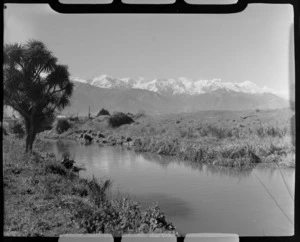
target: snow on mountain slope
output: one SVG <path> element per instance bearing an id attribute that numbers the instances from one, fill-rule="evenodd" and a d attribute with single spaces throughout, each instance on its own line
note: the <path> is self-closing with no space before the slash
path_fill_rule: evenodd
<path id="1" fill-rule="evenodd" d="M 189 112 L 195 112 L 203 110 L 237 110 L 272 109 L 289 107 L 289 101 L 283 99 L 276 95 L 269 92 L 268 88 L 261 88 L 250 82 L 235 83 L 223 82 L 219 80 L 208 80 L 193 82 L 185 78 L 173 79 L 163 79 L 145 80 L 141 78 L 137 80 L 128 78 L 120 79 L 105 76 L 101 76 L 90 80 L 78 82 L 75 78 L 71 79 L 75 84 L 70 106 L 64 109 L 64 113 L 86 115 L 90 107 L 91 112 L 95 114 L 102 108 L 108 109 L 113 112 L 116 111 L 136 113 L 142 110 L 149 114 L 159 114 Z"/>
<path id="2" fill-rule="evenodd" d="M 70 80 L 71 78 L 71 82 L 72 81 L 84 83 L 88 83 L 88 81 L 84 79 L 82 79 L 78 77 L 71 76 Z"/>
<path id="3" fill-rule="evenodd" d="M 178 78 L 177 80 L 172 78 L 166 79 L 160 79 L 146 80 L 142 78 L 137 79 L 125 78 L 120 79 L 116 78 L 106 75 L 100 75 L 102 76 L 94 77 L 91 81 L 87 81 L 76 77 L 72 78 L 72 80 L 90 84 L 102 88 L 141 89 L 156 92 L 163 95 L 174 95 L 178 94 L 193 95 L 197 95 L 212 92 L 218 90 L 222 90 L 238 92 L 244 93 L 255 94 L 271 93 L 276 94 L 275 90 L 265 87 L 260 87 L 254 83 L 249 81 L 239 82 L 226 82 L 219 79 L 205 80 L 201 80 L 193 81 L 183 77 Z"/>

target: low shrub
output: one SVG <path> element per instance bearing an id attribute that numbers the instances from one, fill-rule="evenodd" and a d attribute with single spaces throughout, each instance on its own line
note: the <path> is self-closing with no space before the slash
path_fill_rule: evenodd
<path id="1" fill-rule="evenodd" d="M 74 167 L 74 165 L 75 161 L 70 158 L 70 153 L 68 152 L 64 152 L 62 156 L 62 160 L 61 163 L 66 169 L 70 169 Z"/>
<path id="2" fill-rule="evenodd" d="M 58 121 L 57 119 L 56 130 L 58 134 L 60 134 L 68 130 L 71 126 L 69 122 L 65 119 L 59 119 Z"/>
<path id="3" fill-rule="evenodd" d="M 141 118 L 146 116 L 146 114 L 144 110 L 143 110 L 141 110 L 137 112 L 135 116 L 135 118 L 138 118 L 136 119 Z"/>
<path id="4" fill-rule="evenodd" d="M 117 112 L 119 113 L 114 113 L 109 119 L 109 124 L 113 127 L 118 127 L 125 124 L 130 124 L 134 122 L 134 120 L 130 117 L 127 115 L 121 112 Z"/>
<path id="5" fill-rule="evenodd" d="M 15 124 L 11 127 L 10 128 L 11 133 L 15 134 L 17 137 L 22 138 L 24 137 L 25 133 L 24 129 L 22 124 L 18 122 L 18 123 Z"/>
<path id="6" fill-rule="evenodd" d="M 97 117 L 101 115 L 110 115 L 109 111 L 105 109 L 102 108 L 97 115 Z"/>
<path id="7" fill-rule="evenodd" d="M 77 215 L 80 221 L 80 227 L 84 227 L 87 233 L 111 233 L 117 237 L 124 233 L 175 233 L 175 228 L 172 223 L 168 222 L 158 206 L 159 205 L 154 205 L 145 210 L 142 209 L 140 204 L 127 198 L 115 199 L 117 200 L 106 201 L 104 205 L 96 209 L 85 206 L 84 212 L 79 212 Z"/>
<path id="8" fill-rule="evenodd" d="M 79 121 L 79 118 L 76 116 L 71 116 L 73 117 L 69 117 L 69 120 L 73 122 L 75 121 Z"/>
<path id="9" fill-rule="evenodd" d="M 65 176 L 66 175 L 68 171 L 66 169 L 62 164 L 55 162 L 56 163 L 52 162 L 54 163 L 50 163 L 45 166 L 45 169 L 46 173 L 58 174 L 62 176 Z"/>
<path id="10" fill-rule="evenodd" d="M 73 188 L 72 186 L 72 194 L 75 195 L 79 195 L 80 197 L 84 197 L 88 196 L 88 188 L 86 183 L 82 182 L 81 182 L 77 184 L 74 184 Z"/>

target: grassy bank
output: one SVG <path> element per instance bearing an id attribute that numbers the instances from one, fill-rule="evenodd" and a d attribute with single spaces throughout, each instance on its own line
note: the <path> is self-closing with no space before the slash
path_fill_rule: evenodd
<path id="1" fill-rule="evenodd" d="M 95 178 L 90 180 L 80 178 L 77 173 L 65 167 L 50 154 L 43 152 L 38 148 L 43 146 L 38 140 L 35 146 L 37 151 L 32 154 L 24 154 L 24 141 L 13 138 L 11 135 L 3 137 L 3 160 L 4 208 L 4 235 L 9 236 L 56 236 L 66 233 L 110 233 L 117 235 L 124 233 L 155 233 L 160 232 L 175 233 L 175 228 L 171 223 L 167 222 L 164 215 L 156 204 L 144 210 L 138 203 L 126 198 L 114 198 L 110 196 L 109 189 L 111 184 L 110 180 L 100 180 Z"/>
<path id="2" fill-rule="evenodd" d="M 272 162 L 282 166 L 285 165 L 291 167 L 295 166 L 295 155 L 293 119 L 293 112 L 287 108 L 280 110 L 227 111 L 204 111 L 196 113 L 153 116 L 143 116 L 135 117 L 133 123 L 124 125 L 117 128 L 112 128 L 108 122 L 109 117 L 105 116 L 101 116 L 96 118 L 75 121 L 70 121 L 71 125 L 71 129 L 61 135 L 50 133 L 49 137 L 77 139 L 81 132 L 90 133 L 96 142 L 106 144 L 127 144 L 126 139 L 132 140 L 131 144 L 136 151 L 141 152 L 149 152 L 177 157 L 177 158 L 197 162 L 225 166 L 243 167 L 259 163 L 267 163 Z M 104 137 L 99 138 L 99 134 Z"/>
<path id="3" fill-rule="evenodd" d="M 134 146 L 136 151 L 144 151 L 173 156 L 186 160 L 190 160 L 195 162 L 226 166 L 242 167 L 258 163 L 267 163 L 272 162 L 280 165 L 295 166 L 295 147 L 293 143 L 293 128 L 291 125 L 291 113 L 287 110 L 274 110 L 270 111 L 226 112 L 205 112 L 183 116 L 175 115 L 158 119 L 151 119 L 142 121 L 142 126 L 137 128 L 129 127 L 127 128 L 129 132 L 139 134 Z"/>

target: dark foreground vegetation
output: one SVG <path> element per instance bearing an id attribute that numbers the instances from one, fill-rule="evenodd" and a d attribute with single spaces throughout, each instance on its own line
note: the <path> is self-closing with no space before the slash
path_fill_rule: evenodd
<path id="1" fill-rule="evenodd" d="M 111 180 L 100 180 L 95 178 L 89 180 L 78 177 L 74 164 L 65 156 L 63 162 L 57 161 L 53 155 L 42 151 L 43 141 L 37 139 L 34 153 L 24 153 L 25 142 L 10 135 L 4 135 L 3 142 L 3 165 L 4 205 L 5 209 L 4 218 L 4 235 L 9 236 L 56 236 L 67 233 L 111 233 L 116 236 L 125 233 L 155 233 L 159 232 L 170 233 L 175 233 L 175 228 L 171 223 L 167 222 L 165 217 L 156 204 L 144 210 L 138 203 L 123 197 L 113 198 L 108 191 L 111 185 Z"/>
<path id="2" fill-rule="evenodd" d="M 60 135 L 52 131 L 45 132 L 42 137 L 61 139 L 71 139 L 86 142 L 86 135 L 91 137 L 90 142 L 96 142 L 100 144 L 111 145 L 121 144 L 133 147 L 137 152 L 149 152 L 176 157 L 183 160 L 216 165 L 234 167 L 242 167 L 254 165 L 258 163 L 273 163 L 283 166 L 295 167 L 295 135 L 293 110 L 287 109 L 281 109 L 279 110 L 228 111 L 204 111 L 196 113 L 153 116 L 139 115 L 131 115 L 132 121 L 117 126 L 110 123 L 112 116 L 105 115 L 89 119 L 83 118 L 79 118 L 76 122 L 69 118 L 70 126 L 69 130 Z"/>

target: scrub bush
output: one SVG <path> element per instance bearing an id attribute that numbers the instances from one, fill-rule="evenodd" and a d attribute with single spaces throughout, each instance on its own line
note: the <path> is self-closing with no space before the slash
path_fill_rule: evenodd
<path id="1" fill-rule="evenodd" d="M 132 118 L 125 114 L 121 112 L 116 112 L 118 113 L 114 113 L 109 119 L 109 124 L 113 127 L 119 127 L 125 124 L 130 124 L 134 122 L 134 120 Z"/>
<path id="2" fill-rule="evenodd" d="M 71 126 L 69 122 L 65 119 L 59 119 L 57 122 L 56 126 L 56 130 L 58 134 L 60 134 L 68 130 Z"/>

